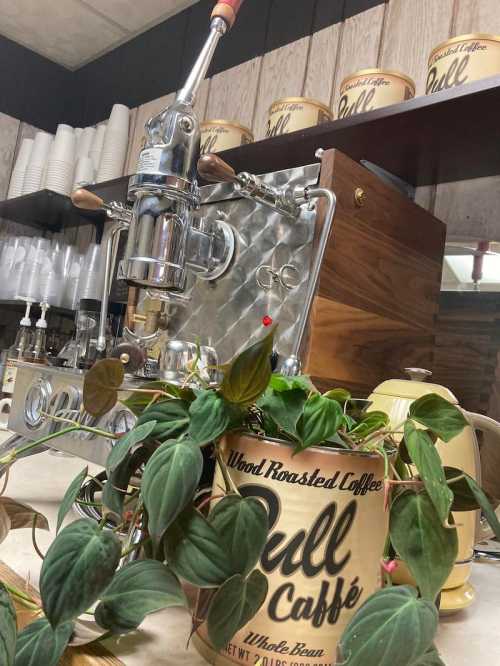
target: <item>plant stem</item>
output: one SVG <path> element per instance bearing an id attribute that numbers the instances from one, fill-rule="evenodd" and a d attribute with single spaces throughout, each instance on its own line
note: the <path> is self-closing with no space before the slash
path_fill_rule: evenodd
<path id="1" fill-rule="evenodd" d="M 58 422 L 62 422 L 72 424 L 80 430 L 93 433 L 98 436 L 102 436 L 106 438 L 119 439 L 120 436 L 112 433 L 88 426 L 86 426 L 76 421 L 62 417 L 55 416 L 47 413 L 43 412 L 43 415 L 50 419 Z M 62 432 L 55 434 L 61 434 Z"/>
<path id="2" fill-rule="evenodd" d="M 5 472 L 4 482 L 2 488 L 0 492 L 0 497 L 3 496 L 8 484 L 10 471 L 10 465 L 7 465 Z"/>
<path id="3" fill-rule="evenodd" d="M 225 494 L 220 494 L 218 495 L 210 496 L 204 500 L 196 507 L 198 511 L 201 511 L 203 507 L 210 503 L 211 502 L 225 497 Z"/>
<path id="4" fill-rule="evenodd" d="M 466 476 L 465 474 L 461 474 L 461 475 L 454 477 L 451 479 L 447 480 L 447 484 L 450 485 L 461 480 L 466 478 Z"/>
<path id="5" fill-rule="evenodd" d="M 123 551 L 122 550 L 121 558 L 125 557 L 136 550 L 140 548 L 151 541 L 150 537 L 146 537 L 146 538 L 142 540 L 138 543 L 134 545 L 130 546 Z"/>
<path id="6" fill-rule="evenodd" d="M 36 527 L 38 516 L 38 514 L 35 514 L 33 518 L 32 527 L 32 542 L 34 549 L 37 554 L 42 560 L 42 562 L 45 558 L 45 556 L 40 550 L 36 541 Z"/>
<path id="7" fill-rule="evenodd" d="M 27 607 L 33 609 L 39 610 L 40 607 L 33 598 L 27 595 L 16 587 L 10 585 L 4 581 L 2 581 L 4 586 L 12 596 L 13 596 L 21 603 Z"/>
<path id="8" fill-rule="evenodd" d="M 64 429 L 56 433 L 43 437 L 20 448 L 12 451 L 6 456 L 0 459 L 0 464 L 9 464 L 14 461 L 16 457 L 23 453 L 43 444 L 51 440 L 62 436 L 71 432 L 74 432 L 80 428 L 77 426 L 73 426 Z"/>
<path id="9" fill-rule="evenodd" d="M 223 459 L 218 446 L 216 446 L 216 459 L 220 469 L 226 488 L 226 493 L 231 493 L 233 492 L 239 495 L 240 494 L 238 490 L 230 476 L 225 462 Z"/>
<path id="10" fill-rule="evenodd" d="M 100 508 L 103 506 L 102 503 L 98 503 L 82 500 L 77 498 L 75 501 L 75 503 L 87 506 L 91 506 L 93 507 Z"/>

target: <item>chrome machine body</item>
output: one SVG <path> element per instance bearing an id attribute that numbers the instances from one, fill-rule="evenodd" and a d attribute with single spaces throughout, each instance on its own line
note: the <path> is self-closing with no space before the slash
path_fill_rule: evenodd
<path id="1" fill-rule="evenodd" d="M 72 196 L 74 204 L 82 208 L 103 208 L 113 222 L 106 245 L 106 267 L 98 351 L 105 351 L 105 325 L 113 263 L 116 259 L 118 233 L 128 231 L 125 255 L 119 266 L 118 276 L 140 289 L 142 295 L 166 301 L 167 325 L 164 357 L 167 368 L 163 374 L 165 380 L 181 373 L 176 364 L 189 356 L 195 342 L 200 343 L 208 360 L 207 368 L 225 362 L 262 333 L 263 325 L 276 320 L 280 325 L 275 339 L 281 373 L 293 375 L 300 372 L 300 350 L 317 286 L 321 265 L 332 227 L 336 201 L 331 191 L 318 187 L 320 167 L 318 163 L 257 177 L 245 172 L 238 174 L 213 154 L 199 159 L 200 137 L 199 121 L 193 109 L 196 93 L 206 74 L 218 42 L 233 23 L 242 0 L 219 0 L 212 15 L 210 34 L 187 81 L 173 105 L 148 121 L 146 128 L 147 142 L 141 153 L 136 174 L 130 178 L 128 194 L 133 204 L 132 210 L 118 203 L 105 204 L 95 195 L 80 190 Z M 81 419 L 83 373 L 79 371 L 19 363 L 9 428 L 29 441 L 51 434 L 65 426 L 47 415 Z M 48 445 L 104 466 L 112 441 L 82 431 L 54 439 Z M 134 416 L 120 404 L 99 421 L 83 414 L 88 424 L 115 433 L 124 433 L 133 426 Z M 318 200 L 327 199 L 320 234 L 316 234 Z M 198 188 L 198 174 L 214 185 Z M 128 338 L 140 343 L 142 338 L 128 331 Z"/>

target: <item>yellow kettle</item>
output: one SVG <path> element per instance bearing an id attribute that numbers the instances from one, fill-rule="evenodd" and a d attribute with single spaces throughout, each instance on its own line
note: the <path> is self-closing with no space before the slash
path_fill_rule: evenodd
<path id="1" fill-rule="evenodd" d="M 487 526 L 481 522 L 479 512 L 461 512 L 454 515 L 457 526 L 459 546 L 457 560 L 451 573 L 443 587 L 441 599 L 441 611 L 451 613 L 467 608 L 475 599 L 475 590 L 469 583 L 475 544 L 493 536 Z M 458 406 L 458 400 L 448 388 L 425 381 L 432 375 L 430 371 L 418 368 L 408 368 L 404 371 L 410 376 L 409 380 L 388 380 L 378 385 L 368 399 L 372 402 L 368 411 L 377 410 L 384 411 L 389 415 L 391 425 L 396 426 L 406 419 L 411 402 L 426 394 L 435 393 Z M 436 445 L 444 465 L 460 469 L 472 477 L 481 485 L 481 462 L 476 430 L 484 431 L 488 438 L 488 444 L 500 445 L 500 424 L 485 416 L 462 410 L 470 425 L 448 443 L 438 441 Z M 409 573 L 401 563 L 393 577 L 397 583 L 409 582 Z M 496 450 L 500 456 L 500 446 Z"/>

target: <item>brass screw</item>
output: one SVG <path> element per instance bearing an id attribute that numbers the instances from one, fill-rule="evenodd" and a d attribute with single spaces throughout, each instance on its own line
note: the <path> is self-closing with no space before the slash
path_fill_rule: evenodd
<path id="1" fill-rule="evenodd" d="M 130 360 L 130 356 L 129 354 L 124 352 L 120 355 L 119 359 L 123 365 L 126 365 Z"/>
<path id="2" fill-rule="evenodd" d="M 361 188 L 357 187 L 354 192 L 354 196 L 355 204 L 359 207 L 363 207 L 365 204 L 367 199 L 367 195 L 365 191 Z"/>

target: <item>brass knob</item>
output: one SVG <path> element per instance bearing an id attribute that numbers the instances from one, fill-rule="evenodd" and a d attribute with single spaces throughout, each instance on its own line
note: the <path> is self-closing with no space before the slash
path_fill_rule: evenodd
<path id="1" fill-rule="evenodd" d="M 354 192 L 354 196 L 355 204 L 359 207 L 363 207 L 365 204 L 367 199 L 367 195 L 366 193 L 362 188 L 358 187 L 359 188 L 356 188 Z"/>

